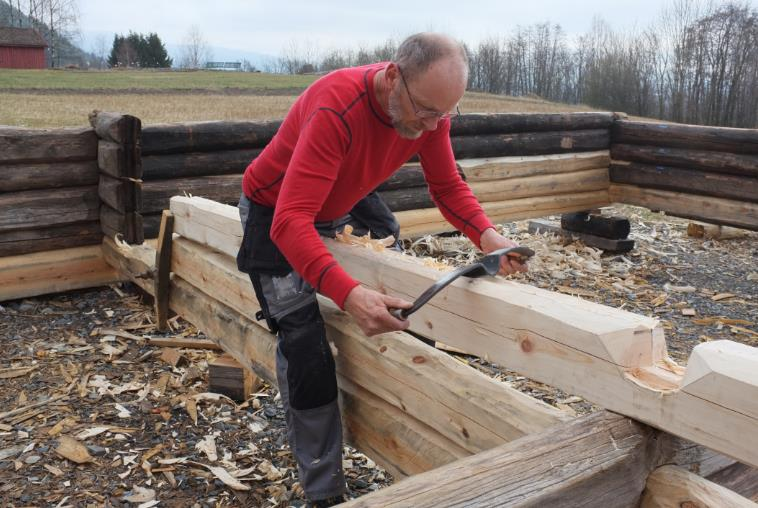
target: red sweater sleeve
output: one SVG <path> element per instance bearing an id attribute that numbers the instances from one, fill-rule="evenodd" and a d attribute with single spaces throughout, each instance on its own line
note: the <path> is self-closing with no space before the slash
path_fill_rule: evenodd
<path id="1" fill-rule="evenodd" d="M 481 234 L 488 228 L 493 227 L 470 188 L 458 174 L 449 135 L 450 125 L 449 120 L 442 120 L 437 130 L 432 133 L 419 154 L 427 183 L 433 200 L 445 218 L 479 247 Z"/>
<path id="2" fill-rule="evenodd" d="M 347 295 L 358 284 L 335 260 L 324 244 L 314 226 L 315 219 L 333 186 L 350 143 L 350 133 L 338 115 L 331 110 L 324 108 L 315 111 L 302 129 L 283 180 L 276 205 L 270 237 L 295 270 L 320 293 L 330 298 L 342 309 Z"/>

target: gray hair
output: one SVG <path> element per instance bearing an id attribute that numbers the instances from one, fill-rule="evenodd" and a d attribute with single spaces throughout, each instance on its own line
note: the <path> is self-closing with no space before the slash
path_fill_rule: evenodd
<path id="1" fill-rule="evenodd" d="M 404 40 L 397 49 L 393 62 L 400 67 L 405 78 L 410 81 L 425 71 L 434 63 L 441 59 L 451 57 L 458 57 L 466 76 L 468 75 L 468 57 L 465 49 L 461 43 L 445 35 L 427 32 L 412 35 Z"/>

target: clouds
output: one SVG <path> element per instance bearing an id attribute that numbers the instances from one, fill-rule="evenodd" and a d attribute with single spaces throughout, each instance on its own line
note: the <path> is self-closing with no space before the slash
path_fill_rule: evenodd
<path id="1" fill-rule="evenodd" d="M 191 25 L 197 25 L 211 46 L 278 55 L 292 43 L 321 50 L 374 45 L 390 38 L 398 39 L 415 32 L 429 30 L 446 32 L 470 44 L 475 44 L 486 37 L 504 35 L 519 25 L 524 26 L 547 21 L 560 24 L 569 36 L 588 31 L 593 15 L 599 15 L 616 28 L 645 27 L 655 19 L 667 2 L 660 0 L 511 0 L 435 0 L 389 0 L 368 4 L 351 0 L 279 0 L 215 0 L 133 0 L 126 2 L 95 0 L 79 0 L 82 30 L 86 36 L 96 32 L 127 33 L 130 29 L 141 33 L 156 32 L 170 45 L 180 45 Z"/>

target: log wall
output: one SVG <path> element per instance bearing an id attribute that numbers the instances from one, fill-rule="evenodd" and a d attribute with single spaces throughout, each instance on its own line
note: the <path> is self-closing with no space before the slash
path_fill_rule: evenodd
<path id="1" fill-rule="evenodd" d="M 100 243 L 98 184 L 97 151 L 97 136 L 93 129 L 59 129 L 51 130 L 0 128 L 0 257 L 29 254 L 48 250 L 70 248 Z"/>
<path id="2" fill-rule="evenodd" d="M 227 204 L 236 204 L 239 198 L 241 176 L 247 166 L 267 144 L 280 126 L 280 121 L 260 122 L 219 121 L 145 126 L 142 130 L 143 203 L 142 214 L 146 238 L 157 236 L 161 210 L 167 208 L 170 196 L 188 194 L 209 198 Z M 614 113 L 595 113 L 523 114 L 481 114 L 463 115 L 452 120 L 451 131 L 453 149 L 457 160 L 474 160 L 472 173 L 482 165 L 499 165 L 504 168 L 520 164 L 530 164 L 536 176 L 562 171 L 545 157 L 557 154 L 568 155 L 609 150 L 610 128 L 615 117 Z M 513 191 L 521 197 L 560 196 L 563 203 L 569 194 L 607 188 L 607 157 L 596 166 L 583 165 L 576 170 L 601 170 L 603 174 L 576 174 L 581 181 L 578 189 L 571 183 L 572 175 L 568 175 L 552 186 L 529 179 L 528 174 L 522 174 L 519 181 L 499 182 L 516 177 L 505 172 L 494 178 L 476 178 L 472 180 L 498 180 L 502 197 Z M 426 209 L 433 215 L 434 204 L 429 195 L 420 166 L 412 158 L 407 165 L 377 189 L 394 212 Z M 494 197 L 488 183 L 474 190 L 483 201 L 497 201 L 505 198 Z M 444 220 L 435 225 L 434 230 L 451 230 Z M 408 230 L 412 234 L 424 233 L 415 222 Z M 552 171 L 540 171 L 540 167 L 552 165 L 556 168 Z M 595 205 L 608 204 L 605 196 Z M 545 212 L 543 207 L 532 212 L 539 215 Z M 470 170 L 463 169 L 464 177 Z"/>
<path id="3" fill-rule="evenodd" d="M 618 121 L 612 126 L 611 163 L 609 170 L 611 198 L 615 201 L 642 206 L 680 216 L 720 224 L 758 230 L 758 130 L 632 121 Z"/>

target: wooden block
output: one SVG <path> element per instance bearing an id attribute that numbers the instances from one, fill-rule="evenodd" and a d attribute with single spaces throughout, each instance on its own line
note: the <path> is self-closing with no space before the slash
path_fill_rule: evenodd
<path id="1" fill-rule="evenodd" d="M 226 354 L 209 363 L 209 385 L 208 389 L 210 392 L 223 394 L 238 402 L 242 402 L 246 400 L 262 386 L 263 380 L 256 375 L 233 358 L 231 355 Z"/>
<path id="2" fill-rule="evenodd" d="M 688 223 L 687 232 L 689 237 L 699 238 L 725 240 L 728 239 L 741 238 L 745 236 L 746 231 L 741 229 L 720 225 L 694 222 Z"/>
<path id="3" fill-rule="evenodd" d="M 122 178 L 114 178 L 101 173 L 98 189 L 98 195 L 102 201 L 115 210 L 123 214 L 130 212 L 140 212 L 142 208 L 142 186 L 141 182 Z"/>
<path id="4" fill-rule="evenodd" d="M 589 246 L 612 252 L 628 252 L 634 248 L 634 240 L 628 239 L 611 239 L 584 233 L 564 230 L 558 223 L 545 220 L 534 220 L 529 222 L 529 232 L 533 234 L 548 232 L 559 235 L 571 242 L 576 239 L 582 241 Z"/>
<path id="5" fill-rule="evenodd" d="M 162 352 L 160 358 L 163 361 L 174 367 L 182 366 L 187 364 L 188 362 L 187 358 L 182 355 L 179 349 L 173 348 L 165 348 Z"/>
<path id="6" fill-rule="evenodd" d="M 562 215 L 560 224 L 563 229 L 574 232 L 583 233 L 610 239 L 626 239 L 630 232 L 630 223 L 628 219 L 624 217 L 605 217 L 601 215 L 591 214 L 587 212 L 578 212 Z"/>

